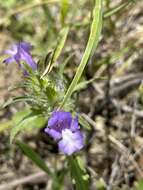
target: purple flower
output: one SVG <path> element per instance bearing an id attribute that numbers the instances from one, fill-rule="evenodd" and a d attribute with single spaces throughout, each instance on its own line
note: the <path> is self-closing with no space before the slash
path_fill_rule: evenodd
<path id="1" fill-rule="evenodd" d="M 8 63 L 7 64 L 11 63 L 15 61 L 17 62 L 19 66 L 23 67 L 23 65 L 19 63 L 21 62 L 19 61 L 23 61 L 27 64 L 33 69 L 31 70 L 36 70 L 37 68 L 37 66 L 32 57 L 30 53 L 30 52 L 32 48 L 32 47 L 29 43 L 25 42 L 20 42 L 11 46 L 13 47 L 9 50 L 5 50 L 4 53 L 9 55 L 11 56 L 4 60 L 4 63 Z"/>
<path id="2" fill-rule="evenodd" d="M 54 113 L 53 111 L 51 118 L 49 119 L 47 129 L 46 127 L 45 132 L 51 136 L 54 140 L 58 141 L 59 150 L 68 155 L 70 155 L 82 149 L 84 145 L 84 139 L 83 135 L 80 130 L 80 128 L 78 124 L 78 117 L 77 117 L 73 119 L 71 114 L 70 112 L 60 111 L 55 111 Z"/>

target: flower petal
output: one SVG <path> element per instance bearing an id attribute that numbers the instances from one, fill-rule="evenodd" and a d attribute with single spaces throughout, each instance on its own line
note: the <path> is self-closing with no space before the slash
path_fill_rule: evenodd
<path id="1" fill-rule="evenodd" d="M 24 51 L 29 52 L 30 52 L 30 51 L 32 48 L 31 44 L 26 42 L 20 42 L 20 44 L 19 42 L 20 46 Z"/>
<path id="2" fill-rule="evenodd" d="M 53 112 L 49 120 L 48 121 L 48 126 L 50 126 L 51 127 L 56 125 L 58 121 L 58 116 L 57 112 Z"/>
<path id="3" fill-rule="evenodd" d="M 37 69 L 37 65 L 36 64 L 32 58 L 32 56 L 25 51 L 21 48 L 20 47 L 19 53 L 20 51 L 21 60 L 25 61 L 33 70 L 36 70 Z"/>
<path id="4" fill-rule="evenodd" d="M 61 137 L 61 133 L 60 133 L 55 130 L 51 129 L 47 127 L 46 129 L 45 127 L 45 132 L 55 140 L 59 140 Z"/>
<path id="5" fill-rule="evenodd" d="M 50 126 L 50 127 L 55 129 L 56 130 L 60 132 L 62 132 L 63 129 L 70 128 L 72 120 L 72 117 L 70 112 L 58 111 L 54 111 L 52 115 L 48 122 L 48 126 Z"/>
<path id="6" fill-rule="evenodd" d="M 15 61 L 13 57 L 8 57 L 10 58 L 5 59 L 3 62 L 7 64 L 11 63 Z"/>
<path id="7" fill-rule="evenodd" d="M 78 116 L 77 116 L 72 120 L 71 129 L 73 132 L 80 129 L 79 125 L 78 124 Z"/>
<path id="8" fill-rule="evenodd" d="M 11 55 L 11 58 L 9 58 L 3 61 L 6 63 L 9 63 L 15 61 L 23 68 L 23 65 L 19 63 L 21 62 L 19 61 L 25 61 L 27 65 L 28 64 L 33 70 L 36 70 L 37 69 L 37 65 L 34 61 L 31 55 L 30 56 L 30 51 L 32 47 L 29 43 L 23 42 L 18 43 L 13 45 L 12 46 L 10 50 L 6 50 L 2 53 Z"/>
<path id="9" fill-rule="evenodd" d="M 58 144 L 59 148 L 59 150 L 68 155 L 74 154 L 73 153 L 78 151 L 82 149 L 84 145 L 84 139 L 82 133 L 79 131 L 78 131 L 74 133 L 70 130 L 68 129 L 66 129 L 62 131 L 62 140 L 60 140 Z"/>

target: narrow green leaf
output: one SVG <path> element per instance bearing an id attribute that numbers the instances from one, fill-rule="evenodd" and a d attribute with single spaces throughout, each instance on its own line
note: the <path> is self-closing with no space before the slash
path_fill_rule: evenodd
<path id="1" fill-rule="evenodd" d="M 51 61 L 46 68 L 41 77 L 42 78 L 50 71 L 55 63 L 59 57 L 65 44 L 66 39 L 69 31 L 69 27 L 64 27 L 60 32 L 59 37 L 57 43 L 57 45 L 53 54 Z"/>
<path id="2" fill-rule="evenodd" d="M 46 68 L 50 62 L 50 58 L 51 58 L 52 51 L 49 51 L 46 56 L 44 62 L 44 68 Z"/>
<path id="3" fill-rule="evenodd" d="M 26 96 L 17 96 L 19 97 L 15 97 L 8 99 L 9 100 L 5 102 L 2 106 L 2 108 L 4 108 L 8 106 L 17 102 L 23 102 L 21 101 L 26 102 L 26 101 L 33 102 L 34 100 L 34 99 L 30 97 Z"/>
<path id="4" fill-rule="evenodd" d="M 88 85 L 94 81 L 95 80 L 99 78 L 92 78 L 92 79 L 85 81 L 79 82 L 75 87 L 73 91 L 73 92 L 86 88 L 87 86 Z"/>
<path id="5" fill-rule="evenodd" d="M 90 130 L 91 130 L 91 127 L 89 123 L 80 115 L 78 115 L 80 125 L 84 127 L 85 129 Z"/>
<path id="6" fill-rule="evenodd" d="M 33 150 L 27 145 L 25 143 L 18 141 L 16 143 L 19 147 L 24 153 L 27 157 L 31 159 L 38 167 L 44 171 L 49 175 L 51 175 L 51 171 L 50 170 L 45 163 L 41 157 Z"/>
<path id="7" fill-rule="evenodd" d="M 34 115 L 30 113 L 31 114 L 29 114 L 20 121 L 17 125 L 12 128 L 10 135 L 10 143 L 12 143 L 15 137 L 20 131 L 25 130 L 31 129 L 33 126 L 37 128 L 38 127 L 40 127 L 44 125 L 46 121 L 46 120 L 43 116 L 39 115 Z"/>
<path id="8" fill-rule="evenodd" d="M 72 59 L 75 54 L 76 53 L 74 53 L 73 53 L 69 55 L 62 64 L 59 65 L 59 71 L 60 75 L 64 75 L 63 74 L 65 70 L 66 65 L 68 64 L 71 59 L 71 57 Z"/>
<path id="9" fill-rule="evenodd" d="M 68 159 L 68 160 L 70 168 L 71 176 L 74 181 L 76 188 L 76 190 L 89 190 L 89 175 L 87 174 L 82 161 L 79 157 L 75 157 L 71 156 Z"/>
<path id="10" fill-rule="evenodd" d="M 65 23 L 65 19 L 67 15 L 69 6 L 68 7 L 69 3 L 68 5 L 68 0 L 61 0 L 61 17 L 60 15 L 61 19 L 61 22 L 63 26 Z"/>
<path id="11" fill-rule="evenodd" d="M 95 0 L 95 7 L 93 13 L 93 20 L 92 22 L 90 34 L 88 42 L 83 56 L 80 65 L 78 67 L 77 71 L 69 87 L 61 105 L 61 107 L 63 107 L 67 100 L 72 94 L 74 90 L 75 87 L 80 79 L 83 72 L 88 61 L 88 60 L 92 54 L 95 50 L 98 44 L 101 32 L 102 24 L 102 0 Z"/>
<path id="12" fill-rule="evenodd" d="M 108 12 L 104 13 L 104 18 L 105 18 L 109 17 L 118 12 L 121 10 L 122 10 L 126 7 L 132 4 L 133 2 L 133 0 L 129 0 L 126 2 L 122 3 L 119 5 L 118 5 L 110 10 Z"/>
<path id="13" fill-rule="evenodd" d="M 127 53 L 130 51 L 130 47 L 127 47 L 123 48 L 116 52 L 113 52 L 110 58 L 110 62 L 113 63 L 114 63 L 122 57 Z"/>
<path id="14" fill-rule="evenodd" d="M 56 48 L 54 52 L 54 54 L 52 60 L 53 63 L 58 59 L 65 44 L 66 39 L 69 31 L 69 27 L 64 27 L 60 32 L 59 37 Z"/>
<path id="15" fill-rule="evenodd" d="M 97 80 L 101 79 L 99 80 L 104 80 L 107 78 L 103 77 L 94 77 L 89 80 L 80 82 L 75 86 L 75 87 L 73 92 L 86 88 L 87 86 L 88 85 L 94 81 Z"/>

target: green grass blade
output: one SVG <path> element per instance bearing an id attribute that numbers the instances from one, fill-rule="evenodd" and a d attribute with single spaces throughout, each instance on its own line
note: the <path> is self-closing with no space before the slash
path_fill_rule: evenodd
<path id="1" fill-rule="evenodd" d="M 45 163 L 40 156 L 27 145 L 26 144 L 19 141 L 16 142 L 19 147 L 24 153 L 27 157 L 31 159 L 38 167 L 44 171 L 49 175 L 51 175 L 51 172 Z"/>
<path id="2" fill-rule="evenodd" d="M 86 65 L 90 57 L 95 50 L 98 44 L 101 32 L 102 24 L 102 0 L 95 0 L 96 5 L 95 6 L 93 13 L 93 20 L 91 25 L 91 29 L 89 38 L 85 51 L 80 64 L 78 67 L 77 71 L 69 87 L 61 105 L 62 108 L 68 99 L 72 94 L 75 87 L 80 79 Z"/>
<path id="3" fill-rule="evenodd" d="M 61 76 L 62 76 L 65 70 L 65 68 L 71 59 L 72 58 L 74 57 L 75 53 L 70 54 L 66 59 L 65 59 L 63 63 L 59 65 L 59 72 Z"/>
<path id="4" fill-rule="evenodd" d="M 2 106 L 0 106 L 0 108 L 3 108 L 1 109 L 8 107 L 6 106 L 10 106 L 12 104 L 19 102 L 32 102 L 35 100 L 33 98 L 26 96 L 19 96 L 11 98 L 5 102 Z"/>
<path id="5" fill-rule="evenodd" d="M 69 6 L 68 1 L 69 0 L 61 0 L 61 16 L 60 14 L 61 20 L 61 24 L 64 25 L 65 24 L 65 20 L 67 15 Z"/>
<path id="6" fill-rule="evenodd" d="M 102 17 L 106 18 L 109 17 L 123 9 L 128 6 L 132 4 L 133 2 L 133 0 L 128 0 L 128 1 L 123 3 L 119 5 L 118 5 L 112 9 L 105 13 L 104 12 L 104 16 Z"/>

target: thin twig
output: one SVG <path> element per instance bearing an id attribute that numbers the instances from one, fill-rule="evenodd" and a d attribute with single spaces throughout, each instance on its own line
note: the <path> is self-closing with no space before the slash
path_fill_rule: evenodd
<path id="1" fill-rule="evenodd" d="M 120 153 L 121 153 L 127 158 L 129 158 L 127 160 L 131 161 L 133 165 L 136 169 L 138 173 L 140 176 L 141 177 L 143 177 L 143 172 L 139 167 L 133 156 L 134 155 L 131 155 L 127 148 L 119 141 L 112 136 L 110 134 L 109 138 L 112 143 L 116 145 L 119 149 L 116 149 L 120 151 Z"/>
<path id="2" fill-rule="evenodd" d="M 118 140 L 111 135 L 108 136 L 110 137 L 108 137 L 111 143 L 115 145 L 116 145 L 117 148 L 115 149 L 119 151 L 118 152 L 124 155 L 127 159 L 127 161 L 129 160 L 133 165 L 137 171 L 140 176 L 143 177 L 143 172 L 139 167 L 136 161 L 135 160 L 133 155 L 131 155 L 127 148 Z M 104 135 L 105 135 L 105 133 L 102 129 L 102 128 L 97 127 L 95 122 L 90 118 L 89 119 L 88 115 L 84 114 L 81 115 L 92 125 L 94 129 L 100 132 Z"/>
<path id="3" fill-rule="evenodd" d="M 142 118 L 143 116 L 143 111 L 135 109 L 125 104 L 121 103 L 118 103 L 120 102 L 114 99 L 112 99 L 112 102 L 114 105 L 115 106 L 119 109 L 125 112 L 130 113 L 134 113 L 134 115 Z"/>
<path id="4" fill-rule="evenodd" d="M 25 184 L 29 182 L 32 183 L 30 182 L 34 182 L 38 180 L 38 181 L 42 179 L 43 180 L 47 176 L 45 172 L 41 171 L 40 172 L 32 174 L 31 175 L 20 178 L 8 183 L 0 185 L 0 190 L 7 190 L 12 189 L 17 186 L 20 185 Z"/>

